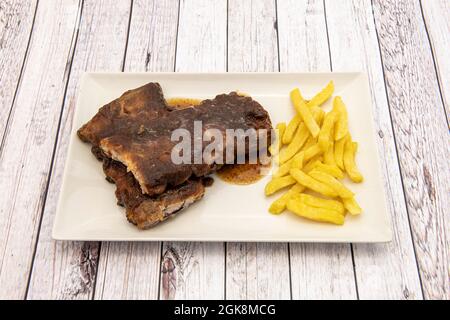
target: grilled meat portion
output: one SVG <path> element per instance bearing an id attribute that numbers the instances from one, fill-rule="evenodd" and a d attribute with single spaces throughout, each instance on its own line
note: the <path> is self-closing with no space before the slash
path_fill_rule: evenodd
<path id="1" fill-rule="evenodd" d="M 118 204 L 126 208 L 126 214 L 128 221 L 134 224 L 140 229 L 148 229 L 172 216 L 203 197 L 205 189 L 202 179 L 190 179 L 183 184 L 168 190 L 162 194 L 152 197 L 142 193 L 138 183 L 132 174 L 126 170 L 124 165 L 111 159 L 105 158 L 103 164 L 103 169 L 109 180 L 115 183 L 116 187 L 116 196 Z"/>
<path id="2" fill-rule="evenodd" d="M 160 118 L 143 123 L 138 127 L 134 126 L 125 131 L 120 131 L 101 140 L 99 145 L 103 152 L 113 159 L 124 164 L 138 181 L 143 192 L 150 195 L 162 194 L 168 187 L 177 186 L 187 181 L 191 177 L 199 177 L 207 175 L 217 170 L 220 166 L 216 163 L 193 163 L 195 148 L 191 148 L 191 153 L 192 164 L 174 164 L 171 158 L 172 149 L 178 142 L 171 141 L 171 135 L 175 129 L 184 129 L 189 132 L 192 140 L 190 145 L 194 146 L 194 139 L 199 138 L 194 135 L 194 121 L 201 121 L 203 133 L 209 129 L 218 129 L 226 141 L 226 129 L 240 129 L 244 131 L 251 129 L 259 130 L 264 128 L 270 132 L 271 126 L 269 115 L 260 104 L 249 97 L 244 97 L 234 93 L 218 95 L 215 99 L 203 101 L 198 107 L 179 110 L 175 110 Z M 223 155 L 222 160 L 227 152 L 227 145 L 224 141 Z M 237 156 L 236 146 L 232 145 L 234 155 Z M 202 150 L 210 143 L 202 142 Z M 242 150 L 246 155 L 251 150 Z"/>

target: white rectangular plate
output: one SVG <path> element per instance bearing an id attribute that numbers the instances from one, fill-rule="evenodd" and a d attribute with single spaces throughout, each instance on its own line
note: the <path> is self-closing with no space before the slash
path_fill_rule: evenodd
<path id="1" fill-rule="evenodd" d="M 372 107 L 367 76 L 362 73 L 212 73 L 205 74 L 168 73 L 88 73 L 83 77 L 75 113 L 67 161 L 53 231 L 53 238 L 61 240 L 165 241 L 222 241 L 317 242 L 385 242 L 391 240 L 391 232 L 384 193 L 373 124 Z M 346 182 L 354 192 L 364 212 L 358 217 L 347 216 L 345 225 L 338 226 L 308 221 L 289 212 L 276 216 L 268 213 L 269 206 L 279 195 L 268 198 L 264 197 L 264 186 L 270 179 L 269 175 L 254 185 L 242 186 L 227 184 L 216 178 L 212 187 L 207 188 L 204 198 L 172 218 L 149 230 L 142 231 L 126 221 L 124 209 L 116 205 L 115 186 L 105 181 L 101 165 L 90 152 L 90 145 L 80 142 L 75 131 L 91 118 L 101 106 L 120 96 L 124 92 L 150 82 L 160 82 L 166 98 L 174 97 L 211 98 L 218 94 L 237 90 L 247 93 L 264 106 L 269 113 L 273 124 L 291 119 L 294 114 L 289 97 L 289 91 L 298 86 L 306 98 L 312 96 L 323 88 L 331 79 L 335 84 L 335 95 L 341 95 L 348 108 L 350 130 L 355 141 L 360 142 L 356 161 L 366 180 L 361 184 Z M 331 108 L 330 100 L 324 107 L 327 111 Z"/>

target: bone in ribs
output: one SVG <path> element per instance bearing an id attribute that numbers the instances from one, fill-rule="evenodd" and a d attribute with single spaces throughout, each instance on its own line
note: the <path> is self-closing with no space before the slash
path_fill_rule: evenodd
<path id="1" fill-rule="evenodd" d="M 186 164 L 176 165 L 172 163 L 170 155 L 175 142 L 170 139 L 172 131 L 181 127 L 192 132 L 194 121 L 199 120 L 203 122 L 204 128 L 216 128 L 223 132 L 227 129 L 271 129 L 271 124 L 267 112 L 255 101 L 248 97 L 243 97 L 235 93 L 223 94 L 211 100 L 205 100 L 198 107 L 179 110 L 174 110 L 166 104 L 161 88 L 158 83 L 150 83 L 142 87 L 128 91 L 119 98 L 101 108 L 97 114 L 77 132 L 82 141 L 92 143 L 94 154 L 104 162 L 104 171 L 108 179 L 117 185 L 116 195 L 118 203 L 126 207 L 128 220 L 141 228 L 148 228 L 165 219 L 181 209 L 200 199 L 204 193 L 204 186 L 201 178 L 217 170 L 220 166 L 216 164 Z"/>

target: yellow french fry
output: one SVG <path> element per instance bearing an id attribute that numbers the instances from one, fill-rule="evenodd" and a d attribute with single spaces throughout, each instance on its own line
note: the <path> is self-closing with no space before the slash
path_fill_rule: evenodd
<path id="1" fill-rule="evenodd" d="M 317 162 L 314 167 L 314 169 L 328 174 L 338 179 L 343 179 L 344 177 L 344 175 L 342 171 L 336 166 L 332 166 L 325 164 L 324 164 L 321 162 Z"/>
<path id="2" fill-rule="evenodd" d="M 329 141 L 330 144 L 328 149 L 324 154 L 324 163 L 331 166 L 337 166 L 335 161 L 334 154 L 334 141 L 332 140 Z"/>
<path id="3" fill-rule="evenodd" d="M 302 202 L 309 206 L 319 208 L 323 208 L 336 211 L 342 214 L 346 213 L 345 212 L 344 206 L 340 201 L 324 199 L 307 194 L 302 193 L 293 197 L 293 198 L 298 199 Z"/>
<path id="4" fill-rule="evenodd" d="M 318 208 L 309 206 L 302 202 L 296 199 L 290 199 L 287 204 L 287 208 L 298 216 L 309 219 L 314 221 L 331 223 L 339 225 L 344 225 L 345 216 L 336 211 L 323 208 Z"/>
<path id="5" fill-rule="evenodd" d="M 321 149 L 325 152 L 329 149 L 330 145 L 330 140 L 332 140 L 331 136 L 331 132 L 333 128 L 335 121 L 335 114 L 334 112 L 330 112 L 325 115 L 325 116 L 323 124 L 320 130 L 320 132 L 318 138 L 318 142 Z"/>
<path id="6" fill-rule="evenodd" d="M 306 187 L 323 195 L 331 197 L 335 197 L 338 195 L 336 191 L 330 187 L 321 182 L 320 182 L 298 169 L 291 169 L 290 172 L 291 176 L 300 184 Z"/>
<path id="7" fill-rule="evenodd" d="M 269 152 L 270 152 L 272 156 L 274 156 L 278 154 L 282 146 L 282 138 L 284 134 L 286 128 L 286 124 L 283 122 L 278 124 L 277 125 L 275 130 L 276 134 L 276 140 L 269 148 Z"/>
<path id="8" fill-rule="evenodd" d="M 305 125 L 305 123 L 301 123 L 298 128 L 296 133 L 294 137 L 287 147 L 280 151 L 279 158 L 279 163 L 282 164 L 284 163 L 293 157 L 301 148 L 304 144 L 308 138 L 309 134 L 308 130 Z"/>
<path id="9" fill-rule="evenodd" d="M 308 129 L 313 137 L 317 137 L 319 135 L 320 129 L 320 128 L 317 123 L 313 117 L 311 110 L 308 108 L 305 102 L 301 96 L 299 89 L 298 88 L 291 91 L 291 99 L 293 103 L 295 108 Z"/>
<path id="10" fill-rule="evenodd" d="M 322 158 L 319 154 L 308 161 L 304 166 L 302 170 L 306 173 L 308 173 L 313 170 L 318 163 L 321 162 Z"/>
<path id="11" fill-rule="evenodd" d="M 280 122 L 282 123 L 278 123 L 276 127 L 278 130 L 278 136 L 280 141 L 282 141 L 282 138 L 286 130 L 286 128 L 287 126 L 285 122 Z"/>
<path id="12" fill-rule="evenodd" d="M 304 152 L 300 152 L 296 155 L 295 155 L 291 164 L 291 169 L 293 168 L 297 169 L 301 169 L 303 168 L 304 158 Z"/>
<path id="13" fill-rule="evenodd" d="M 350 140 L 352 139 L 347 139 L 344 149 L 344 154 L 343 158 L 345 170 L 352 181 L 356 183 L 359 183 L 363 181 L 363 177 L 359 170 L 358 169 L 355 163 L 355 154 L 357 146 L 357 144 L 355 144 Z"/>
<path id="14" fill-rule="evenodd" d="M 325 88 L 310 100 L 307 104 L 307 106 L 311 108 L 313 106 L 319 106 L 321 105 L 331 97 L 334 91 L 334 85 L 333 81 L 330 81 Z"/>
<path id="15" fill-rule="evenodd" d="M 300 170 L 303 165 L 303 161 L 304 153 L 300 152 L 291 159 L 282 164 L 274 174 L 273 177 L 276 178 L 284 176 L 288 174 L 291 168 L 292 167 L 299 168 Z"/>
<path id="16" fill-rule="evenodd" d="M 295 115 L 292 119 L 288 124 L 282 138 L 282 143 L 286 145 L 287 144 L 289 144 L 292 140 L 297 129 L 299 125 L 302 121 L 301 117 L 299 115 Z"/>
<path id="17" fill-rule="evenodd" d="M 343 104 L 342 98 L 338 96 L 339 97 L 335 97 L 333 104 L 333 111 L 335 111 L 337 115 L 338 114 L 334 135 L 334 139 L 337 141 L 343 138 L 347 135 L 348 131 L 348 115 L 347 110 L 344 103 Z"/>
<path id="18" fill-rule="evenodd" d="M 286 177 L 275 178 L 270 181 L 266 186 L 265 188 L 265 192 L 266 196 L 268 196 L 273 194 L 282 189 L 292 185 L 296 183 L 296 181 L 293 177 L 289 176 L 284 176 Z"/>
<path id="19" fill-rule="evenodd" d="M 304 157 L 304 161 L 306 162 L 310 160 L 315 157 L 315 156 L 320 155 L 324 152 L 322 150 L 317 143 L 306 150 L 303 152 L 305 152 Z"/>
<path id="20" fill-rule="evenodd" d="M 350 198 L 341 199 L 345 208 L 346 209 L 350 212 L 351 215 L 359 215 L 362 211 L 361 207 L 359 206 L 354 197 Z"/>
<path id="21" fill-rule="evenodd" d="M 311 177 L 320 182 L 326 185 L 332 189 L 342 198 L 350 198 L 354 196 L 354 193 L 352 192 L 347 188 L 340 182 L 332 176 L 326 173 L 316 170 L 312 170 L 309 174 Z"/>
<path id="22" fill-rule="evenodd" d="M 305 189 L 302 185 L 298 184 L 295 184 L 294 186 L 290 188 L 288 192 L 287 192 L 272 203 L 269 209 L 269 212 L 273 214 L 281 214 L 286 208 L 287 203 L 291 198 L 292 197 L 304 191 Z"/>
<path id="23" fill-rule="evenodd" d="M 344 170 L 344 164 L 343 160 L 345 143 L 349 136 L 349 134 L 348 133 L 345 137 L 337 141 L 335 141 L 334 146 L 334 159 L 336 163 L 337 166 L 342 170 Z"/>

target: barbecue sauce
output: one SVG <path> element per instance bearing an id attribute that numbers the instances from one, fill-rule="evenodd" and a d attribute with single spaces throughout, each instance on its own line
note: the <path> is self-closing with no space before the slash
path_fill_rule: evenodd
<path id="1" fill-rule="evenodd" d="M 217 176 L 222 180 L 228 183 L 238 185 L 247 185 L 255 183 L 261 179 L 265 176 L 265 172 L 270 169 L 272 163 L 266 164 L 257 163 L 259 164 L 248 164 L 226 165 L 221 168 L 217 173 Z M 177 98 L 171 98 L 166 100 L 167 104 L 171 107 L 175 109 L 183 109 L 194 106 L 197 106 L 203 101 L 199 99 L 189 98 L 175 97 Z M 243 93 L 240 93 L 240 95 L 247 96 Z"/>
<path id="2" fill-rule="evenodd" d="M 255 183 L 261 179 L 265 176 L 265 171 L 270 169 L 271 164 L 259 164 L 247 164 L 227 165 L 222 168 L 217 172 L 217 176 L 222 180 L 228 183 L 239 185 L 247 185 Z"/>

